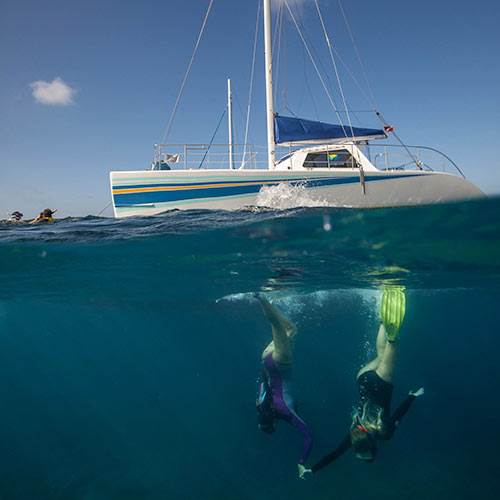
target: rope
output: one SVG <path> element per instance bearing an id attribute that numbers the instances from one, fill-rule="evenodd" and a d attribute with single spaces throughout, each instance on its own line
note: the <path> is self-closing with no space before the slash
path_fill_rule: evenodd
<path id="1" fill-rule="evenodd" d="M 254 77 L 256 57 L 256 53 L 258 36 L 261 5 L 259 0 L 258 5 L 256 20 L 253 50 L 252 62 L 250 80 L 248 101 L 244 140 L 244 150 L 241 164 L 240 169 L 244 167 L 246 159 L 247 145 L 249 130 L 250 115 L 253 90 Z"/>
<path id="2" fill-rule="evenodd" d="M 347 138 L 347 134 L 346 132 L 339 113 L 337 109 L 330 93 L 320 72 L 309 47 L 307 43 L 292 11 L 289 5 L 287 0 L 284 0 L 286 6 L 294 24 L 310 58 L 313 65 L 328 98 L 338 118 L 344 134 Z"/>
<path id="3" fill-rule="evenodd" d="M 227 108 L 223 108 L 225 109 L 221 115 L 215 130 L 213 134 L 207 149 L 198 167 L 199 170 L 201 168 L 207 156 L 212 145 L 216 135 L 219 129 L 223 119 L 227 111 Z"/>
<path id="4" fill-rule="evenodd" d="M 315 4 L 322 27 L 334 69 L 341 96 L 344 106 L 345 112 L 347 116 L 348 123 L 351 130 L 352 137 L 354 138 L 354 133 L 350 116 L 345 96 L 339 74 L 337 66 L 333 53 L 331 42 L 326 29 L 321 11 L 319 5 L 318 0 L 315 0 Z"/>
<path id="5" fill-rule="evenodd" d="M 165 143 L 170 133 L 173 122 L 178 109 L 178 108 L 189 74 L 203 34 L 206 26 L 207 22 L 214 0 L 210 0 L 210 2 L 205 15 L 204 20 L 195 45 L 192 55 L 183 79 L 177 98 L 175 102 L 174 107 L 163 136 L 161 143 Z"/>
<path id="6" fill-rule="evenodd" d="M 109 202 L 96 216 L 97 217 L 99 217 L 112 203 L 113 202 Z"/>

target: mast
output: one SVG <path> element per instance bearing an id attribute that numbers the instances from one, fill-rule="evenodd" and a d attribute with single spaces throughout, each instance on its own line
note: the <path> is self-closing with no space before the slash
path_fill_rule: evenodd
<path id="1" fill-rule="evenodd" d="M 266 105 L 267 127 L 268 157 L 268 169 L 274 169 L 275 163 L 275 148 L 274 125 L 273 89 L 272 82 L 272 44 L 271 11 L 271 0 L 264 0 L 264 31 L 265 53 L 265 69 L 266 91 Z"/>
<path id="2" fill-rule="evenodd" d="M 227 84 L 227 102 L 228 124 L 228 130 L 229 138 L 228 142 L 229 146 L 229 168 L 234 169 L 233 141 L 233 130 L 232 107 L 232 100 L 231 85 L 231 81 L 228 77 Z"/>

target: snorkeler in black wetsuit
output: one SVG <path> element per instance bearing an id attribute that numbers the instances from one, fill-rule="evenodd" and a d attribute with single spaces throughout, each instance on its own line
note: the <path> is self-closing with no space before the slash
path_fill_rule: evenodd
<path id="1" fill-rule="evenodd" d="M 392 378 L 394 369 L 398 335 L 404 318 L 405 310 L 405 296 L 403 287 L 386 287 L 383 292 L 381 314 L 382 319 L 377 338 L 377 357 L 360 370 L 357 377 L 357 381 L 360 399 L 358 404 L 353 413 L 351 428 L 349 433 L 342 441 L 337 448 L 324 457 L 311 468 L 303 471 L 301 478 L 307 473 L 315 473 L 334 461 L 352 447 L 358 458 L 369 462 L 375 459 L 377 448 L 377 441 L 391 439 L 398 425 L 407 412 L 416 398 L 424 394 L 423 388 L 411 392 L 391 416 L 391 404 L 393 391 Z"/>

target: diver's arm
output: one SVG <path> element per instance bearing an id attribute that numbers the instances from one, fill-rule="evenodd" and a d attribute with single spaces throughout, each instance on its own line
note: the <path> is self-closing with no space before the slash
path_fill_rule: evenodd
<path id="1" fill-rule="evenodd" d="M 289 420 L 289 423 L 297 429 L 301 434 L 303 438 L 303 444 L 302 453 L 299 460 L 298 464 L 303 465 L 307 460 L 310 454 L 313 444 L 313 437 L 309 427 L 295 412 Z"/>
<path id="2" fill-rule="evenodd" d="M 405 399 L 398 407 L 393 414 L 391 418 L 392 423 L 392 427 L 394 430 L 409 410 L 414 401 L 420 396 L 424 395 L 424 390 L 425 389 L 421 388 L 415 391 L 410 391 L 409 395 Z"/>
<path id="3" fill-rule="evenodd" d="M 322 469 L 334 461 L 341 456 L 347 451 L 351 448 L 351 439 L 349 433 L 337 447 L 337 448 L 317 462 L 311 469 L 312 473 L 315 473 Z"/>

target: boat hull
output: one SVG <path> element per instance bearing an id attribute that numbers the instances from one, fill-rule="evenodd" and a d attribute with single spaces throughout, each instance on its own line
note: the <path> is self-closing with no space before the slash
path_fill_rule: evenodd
<path id="1" fill-rule="evenodd" d="M 335 171 L 331 169 L 322 171 L 221 170 L 185 171 L 128 171 L 110 173 L 110 183 L 115 217 L 144 216 L 157 214 L 169 210 L 212 209 L 237 210 L 248 206 L 261 205 L 258 196 L 263 187 L 275 186 L 283 183 L 303 186 L 308 198 L 308 205 L 325 205 L 367 208 L 419 205 L 441 203 L 484 197 L 483 193 L 469 181 L 454 175 L 444 173 L 412 171 L 373 171 L 365 173 L 363 183 L 358 170 L 344 169 Z"/>

